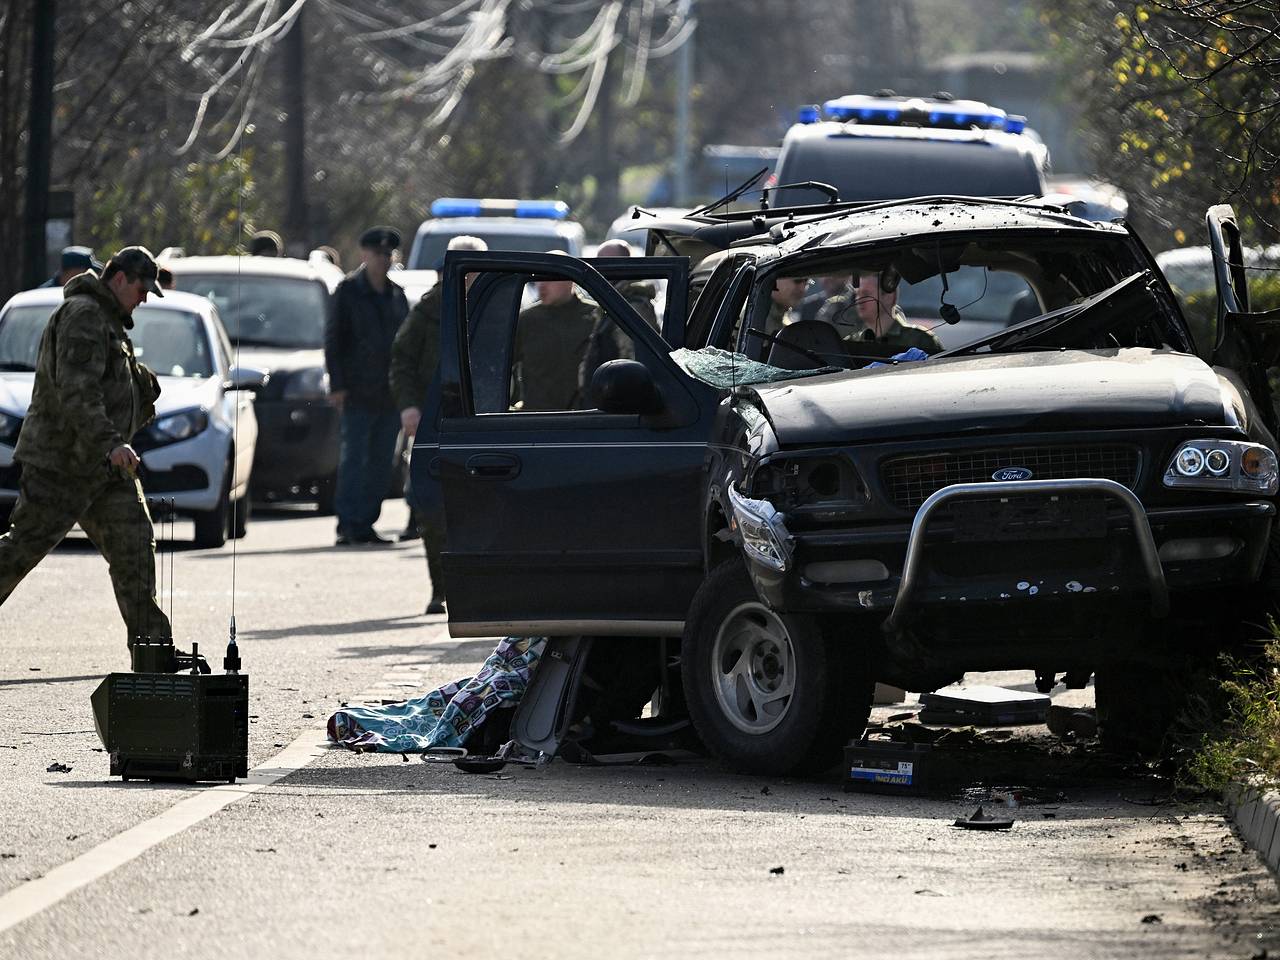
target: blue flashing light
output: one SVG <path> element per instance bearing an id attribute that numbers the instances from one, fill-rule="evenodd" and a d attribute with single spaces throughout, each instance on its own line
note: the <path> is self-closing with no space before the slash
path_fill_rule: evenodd
<path id="1" fill-rule="evenodd" d="M 569 216 L 569 206 L 563 201 L 516 201 L 515 215 L 519 218 L 530 218 L 563 220 Z"/>
<path id="2" fill-rule="evenodd" d="M 797 122 L 801 124 L 810 124 L 818 122 L 821 118 L 821 112 L 819 106 L 810 104 L 801 106 L 797 112 Z"/>
<path id="3" fill-rule="evenodd" d="M 439 198 L 431 203 L 431 215 L 440 218 L 493 216 L 514 216 L 518 218 L 563 220 L 568 218 L 570 212 L 567 204 L 557 200 L 523 200 L 456 198 Z"/>
<path id="4" fill-rule="evenodd" d="M 430 211 L 433 217 L 453 217 L 480 216 L 483 211 L 482 202 L 477 199 L 453 198 L 439 198 L 431 203 Z"/>
<path id="5" fill-rule="evenodd" d="M 1009 115 L 1005 118 L 1004 125 L 1004 131 L 1014 134 L 1020 134 L 1024 132 L 1027 122 L 1027 118 L 1022 116 L 1014 115 Z"/>
<path id="6" fill-rule="evenodd" d="M 963 130 L 973 128 L 999 130 L 1008 129 L 1009 118 L 1004 111 L 981 102 L 969 100 L 952 101 L 929 98 L 879 97 L 851 95 L 826 101 L 823 106 L 826 116 L 837 121 L 870 124 L 910 124 L 922 126 Z"/>

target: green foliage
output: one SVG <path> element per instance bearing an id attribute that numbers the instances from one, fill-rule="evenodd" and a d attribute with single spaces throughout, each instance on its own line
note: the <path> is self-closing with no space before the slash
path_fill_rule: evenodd
<path id="1" fill-rule="evenodd" d="M 102 182 L 93 192 L 90 229 L 91 242 L 99 251 L 112 251 L 129 244 L 144 244 L 156 252 L 168 246 L 181 246 L 191 253 L 210 254 L 233 253 L 243 249 L 245 240 L 261 217 L 262 205 L 251 170 L 255 153 L 250 149 L 220 161 L 191 161 L 180 167 L 179 175 L 171 181 L 153 176 L 128 175 Z"/>
<path id="2" fill-rule="evenodd" d="M 1074 98 L 1085 106 L 1081 113 L 1097 168 L 1124 189 L 1147 240 L 1158 248 L 1188 244 L 1199 237 L 1206 205 L 1227 200 L 1236 204 L 1248 230 L 1255 232 L 1280 220 L 1280 192 L 1275 188 L 1274 162 L 1280 143 L 1271 78 L 1280 52 L 1280 39 L 1263 25 L 1275 16 L 1275 3 L 1209 4 L 1196 0 L 1041 0 L 1040 19 Z"/>
<path id="3" fill-rule="evenodd" d="M 1224 661 L 1225 674 L 1215 695 L 1199 699 L 1198 722 L 1201 730 L 1195 747 L 1184 764 L 1184 776 L 1205 788 L 1220 791 L 1233 781 L 1262 782 L 1273 785 L 1280 782 L 1280 631 L 1273 620 L 1270 625 L 1272 636 L 1256 662 Z"/>
<path id="4" fill-rule="evenodd" d="M 1184 314 L 1199 345 L 1206 338 L 1214 323 L 1217 306 L 1217 290 L 1211 286 L 1206 288 L 1187 292 L 1175 290 L 1180 300 Z M 1250 307 L 1252 311 L 1259 312 L 1280 307 L 1280 274 L 1265 273 L 1250 277 L 1249 282 Z"/>

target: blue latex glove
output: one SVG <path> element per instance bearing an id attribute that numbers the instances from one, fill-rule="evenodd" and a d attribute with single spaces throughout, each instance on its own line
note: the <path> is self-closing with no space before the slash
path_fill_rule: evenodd
<path id="1" fill-rule="evenodd" d="M 929 354 L 920 348 L 912 347 L 901 353 L 893 355 L 890 359 L 891 362 L 912 361 L 929 360 Z M 889 365 L 889 363 L 876 361 L 867 365 L 868 368 L 880 367 Z"/>

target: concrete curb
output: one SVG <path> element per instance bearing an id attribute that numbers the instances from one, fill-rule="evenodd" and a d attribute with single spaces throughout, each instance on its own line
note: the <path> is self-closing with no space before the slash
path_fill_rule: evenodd
<path id="1" fill-rule="evenodd" d="M 1256 787 L 1233 782 L 1226 789 L 1224 798 L 1229 811 L 1245 841 L 1256 850 L 1273 873 L 1280 874 L 1280 792 L 1262 792 Z"/>

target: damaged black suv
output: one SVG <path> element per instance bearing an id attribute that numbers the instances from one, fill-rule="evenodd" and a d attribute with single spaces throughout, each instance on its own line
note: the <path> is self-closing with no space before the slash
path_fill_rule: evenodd
<path id="1" fill-rule="evenodd" d="M 876 679 L 923 692 L 960 679 L 966 670 L 1033 669 L 1042 688 L 1095 679 L 1101 722 L 1112 738 L 1157 742 L 1178 699 L 1179 675 L 1264 622 L 1275 569 L 1276 421 L 1266 371 L 1280 353 L 1275 316 L 1250 314 L 1237 225 L 1225 206 L 1208 213 L 1221 302 L 1214 328 L 1192 333 L 1150 253 L 1126 225 L 1088 222 L 1046 202 L 941 198 L 736 213 L 649 224 L 649 251 L 665 256 L 595 261 L 532 254 L 451 252 L 445 260 L 442 360 L 411 463 L 416 495 L 446 516 L 449 625 L 454 637 L 509 635 L 592 636 L 678 668 L 683 682 L 653 709 L 687 713 L 705 746 L 730 767 L 778 774 L 822 769 L 864 728 Z M 558 281 L 603 316 L 595 330 L 547 329 L 519 307 L 526 284 Z M 871 315 L 926 330 L 927 349 L 907 352 L 867 316 L 866 276 L 897 296 L 879 300 Z M 622 295 L 642 280 L 666 291 L 658 330 Z M 538 361 L 540 336 L 589 358 L 579 370 Z M 526 382 L 558 377 L 560 402 L 529 405 Z M 696 303 L 686 310 L 690 262 L 705 264 Z M 637 681 L 636 708 L 653 692 L 650 675 Z"/>

